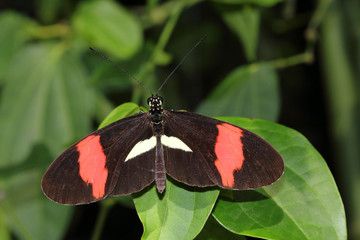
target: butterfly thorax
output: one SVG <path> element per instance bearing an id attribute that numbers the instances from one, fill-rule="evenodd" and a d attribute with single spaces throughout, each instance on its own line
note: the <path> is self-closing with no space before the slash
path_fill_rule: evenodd
<path id="1" fill-rule="evenodd" d="M 162 120 L 163 109 L 162 106 L 163 101 L 162 97 L 157 95 L 152 95 L 154 96 L 149 97 L 147 101 L 147 104 L 148 102 L 150 108 L 149 111 L 151 115 L 152 122 L 156 125 L 161 124 Z"/>

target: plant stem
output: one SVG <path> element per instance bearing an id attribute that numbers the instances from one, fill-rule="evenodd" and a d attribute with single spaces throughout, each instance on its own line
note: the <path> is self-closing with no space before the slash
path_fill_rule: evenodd
<path id="1" fill-rule="evenodd" d="M 319 0 L 318 5 L 313 14 L 306 30 L 305 29 L 306 48 L 304 52 L 299 54 L 284 58 L 277 59 L 267 62 L 275 68 L 281 69 L 304 63 L 311 64 L 314 60 L 314 49 L 316 41 L 317 41 L 318 29 L 324 18 L 326 13 L 328 10 L 333 0 Z"/>
<path id="2" fill-rule="evenodd" d="M 312 63 L 313 61 L 313 55 L 308 53 L 309 52 L 306 52 L 295 55 L 285 58 L 281 58 L 267 62 L 275 68 L 280 69 L 290 67 L 299 64 L 308 63 Z"/>
<path id="3" fill-rule="evenodd" d="M 306 52 L 309 54 L 314 55 L 314 47 L 318 37 L 318 29 L 320 25 L 323 21 L 324 17 L 328 11 L 329 8 L 333 0 L 319 0 L 318 3 L 317 7 L 314 12 L 309 23 L 307 28 L 305 32 L 305 36 L 307 43 L 306 48 Z"/>
<path id="4" fill-rule="evenodd" d="M 180 16 L 183 10 L 186 6 L 194 4 L 199 1 L 186 1 L 178 1 L 176 6 L 174 6 L 173 11 L 170 15 L 169 19 L 166 24 L 161 34 L 152 54 L 140 73 L 137 78 L 142 80 L 144 83 L 146 82 L 145 77 L 149 75 L 155 69 L 156 65 L 156 59 L 159 54 L 163 51 L 165 47 L 168 42 L 171 35 Z M 132 101 L 138 104 L 141 100 L 143 90 L 139 85 L 135 85 L 135 88 L 133 92 Z"/>
<path id="5" fill-rule="evenodd" d="M 65 37 L 65 38 L 69 35 L 70 29 L 68 25 L 60 23 L 51 25 L 47 26 L 33 25 L 28 26 L 28 27 L 27 31 L 31 33 L 34 38 L 43 39 L 47 39 L 61 37 Z"/>
<path id="6" fill-rule="evenodd" d="M 100 210 L 99 215 L 97 218 L 97 219 L 94 230 L 92 235 L 91 240 L 96 240 L 100 239 L 103 227 L 105 223 L 106 217 L 108 213 L 111 208 L 115 203 L 115 200 L 111 199 L 107 199 L 100 202 Z"/>

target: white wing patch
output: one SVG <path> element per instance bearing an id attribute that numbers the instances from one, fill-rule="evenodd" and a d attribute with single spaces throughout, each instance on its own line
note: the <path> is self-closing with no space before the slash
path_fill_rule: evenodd
<path id="1" fill-rule="evenodd" d="M 156 138 L 157 137 L 153 136 L 151 138 L 138 142 L 132 149 L 128 155 L 125 160 L 125 162 L 133 158 L 151 150 L 152 149 L 156 146 Z"/>
<path id="2" fill-rule="evenodd" d="M 125 160 L 125 162 L 151 150 L 156 147 L 156 138 L 157 137 L 153 136 L 152 137 L 139 142 L 133 147 L 128 155 Z M 171 136 L 162 135 L 161 138 L 161 143 L 165 146 L 170 148 L 182 150 L 188 152 L 192 152 L 192 150 L 182 141 L 178 138 Z"/>
<path id="3" fill-rule="evenodd" d="M 170 148 L 184 150 L 182 151 L 191 152 L 193 151 L 182 141 L 180 139 L 173 136 L 167 137 L 169 136 L 163 135 L 161 137 L 161 143 L 166 146 Z"/>

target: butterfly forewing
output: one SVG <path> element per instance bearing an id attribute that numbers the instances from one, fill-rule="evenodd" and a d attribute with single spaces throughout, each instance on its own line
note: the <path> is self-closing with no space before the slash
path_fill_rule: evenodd
<path id="1" fill-rule="evenodd" d="M 51 165 L 44 175 L 42 181 L 42 187 L 43 191 L 47 197 L 56 202 L 64 204 L 82 204 L 97 201 L 104 198 L 112 193 L 118 181 L 120 172 L 126 158 L 133 145 L 144 137 L 148 137 L 148 129 L 145 123 L 148 122 L 148 114 L 140 114 L 138 115 L 126 118 L 113 123 L 101 129 L 96 131 L 73 145 L 63 152 Z M 138 190 L 144 187 L 153 180 L 147 174 L 136 174 L 132 175 L 124 173 L 128 180 L 121 185 L 126 189 Z M 137 186 L 142 183 L 145 186 Z M 146 178 L 139 180 L 137 178 Z"/>
<path id="2" fill-rule="evenodd" d="M 133 129 L 132 136 L 124 136 L 126 140 L 118 144 L 129 144 L 129 150 L 123 152 L 121 148 L 114 146 L 112 153 L 108 156 L 114 159 L 118 158 L 121 159 L 125 159 L 119 167 L 117 167 L 117 174 L 114 174 L 114 178 L 113 181 L 116 182 L 115 187 L 111 193 L 112 196 L 131 194 L 139 191 L 153 182 L 155 177 L 154 171 L 155 157 L 155 149 L 154 144 L 147 143 L 148 148 L 142 148 L 139 144 L 150 140 L 154 141 L 151 125 L 151 121 L 144 121 L 143 125 L 137 129 Z M 133 136 L 135 136 L 136 142 L 131 143 Z M 137 144 L 141 148 L 135 147 Z"/>
<path id="3" fill-rule="evenodd" d="M 175 153 L 179 150 L 169 149 L 165 159 L 167 168 L 167 173 L 174 178 L 189 185 L 202 186 L 217 185 L 225 188 L 242 190 L 263 187 L 271 184 L 282 176 L 284 169 L 284 164 L 282 158 L 270 144 L 257 135 L 237 126 L 215 119 L 192 113 L 181 111 L 164 111 L 165 134 L 176 136 L 178 138 L 191 148 L 192 152 Z"/>

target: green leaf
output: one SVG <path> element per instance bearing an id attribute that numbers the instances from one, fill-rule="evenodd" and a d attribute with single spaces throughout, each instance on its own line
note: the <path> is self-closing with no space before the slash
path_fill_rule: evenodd
<path id="1" fill-rule="evenodd" d="M 44 44 L 42 45 L 32 45 L 25 48 L 16 58 L 7 76 L 7 80 L 1 96 L 0 117 L 0 130 L 2 134 L 0 141 L 0 167 L 14 165 L 24 161 L 36 143 L 42 142 L 47 145 L 54 156 L 60 153 L 71 142 L 86 135 L 90 129 L 90 106 L 92 99 L 91 90 L 85 86 L 85 73 L 82 64 L 76 57 L 64 54 L 61 45 Z"/>
<path id="2" fill-rule="evenodd" d="M 233 192 L 219 200 L 213 213 L 216 219 L 225 227 L 231 231 L 239 234 L 271 239 L 346 239 L 346 228 L 344 207 L 336 185 L 330 171 L 321 155 L 317 152 L 304 136 L 293 130 L 280 125 L 262 120 L 250 120 L 230 117 L 221 119 L 243 127 L 261 136 L 277 149 L 285 161 L 286 170 L 283 177 L 273 185 L 254 191 Z"/>
<path id="3" fill-rule="evenodd" d="M 254 191 L 232 191 L 224 190 L 213 212 L 213 216 L 227 229 L 238 234 L 273 239 L 346 239 L 345 215 L 342 201 L 333 178 L 325 162 L 320 155 L 303 136 L 295 131 L 274 123 L 262 120 L 251 120 L 234 117 L 222 117 L 221 119 L 245 128 L 261 136 L 276 148 L 282 156 L 285 162 L 286 168 L 284 175 L 279 181 L 270 186 Z M 218 195 L 218 190 L 209 190 L 209 188 L 192 188 L 177 182 L 169 178 L 164 194 L 158 194 L 154 184 L 139 193 L 133 195 L 136 208 L 144 227 L 143 239 L 194 239 L 203 227 L 213 207 Z M 206 232 L 199 236 L 199 239 L 211 239 Z"/>
<path id="4" fill-rule="evenodd" d="M 197 110 L 198 113 L 211 116 L 241 116 L 251 118 L 260 118 L 272 121 L 276 121 L 277 120 L 280 108 L 279 89 L 278 77 L 276 71 L 268 65 L 264 64 L 257 64 L 237 68 L 226 77 L 215 89 L 205 101 L 201 104 Z"/>
<path id="5" fill-rule="evenodd" d="M 41 18 L 41 22 L 47 23 L 48 24 L 53 22 L 58 18 L 60 11 L 59 11 L 61 7 L 63 7 L 62 3 L 64 2 L 60 0 L 38 0 L 34 2 L 36 3 L 35 11 L 36 10 L 37 11 L 37 15 Z"/>
<path id="6" fill-rule="evenodd" d="M 200 189 L 196 189 L 185 186 L 171 180 L 173 179 L 167 181 L 165 192 L 159 195 L 154 184 L 151 189 L 147 188 L 139 194 L 133 194 L 135 206 L 141 221 L 144 227 L 144 231 L 142 239 L 193 239 L 200 232 L 212 210 L 219 192 L 218 190 Z"/>
<path id="7" fill-rule="evenodd" d="M 6 218 L 6 217 L 3 210 L 2 210 L 0 206 L 0 239 L 5 240 L 9 240 L 11 239 L 10 235 L 10 231 L 7 225 Z M 0 195 L 0 200 L 3 197 L 1 192 L 0 191 L 1 197 Z"/>
<path id="8" fill-rule="evenodd" d="M 84 37 L 90 46 L 108 51 L 122 59 L 127 59 L 131 57 L 139 50 L 142 45 L 142 30 L 139 22 L 133 15 L 120 5 L 112 1 L 85 1 L 80 3 L 79 9 L 74 13 L 73 22 L 74 26 L 81 36 Z"/>
<path id="9" fill-rule="evenodd" d="M 256 4 L 261 6 L 268 7 L 272 6 L 278 3 L 284 1 L 282 0 L 213 0 L 211 1 L 227 4 Z"/>
<path id="10" fill-rule="evenodd" d="M 63 239 L 65 233 L 69 223 L 72 211 L 72 208 L 56 204 L 45 197 L 41 190 L 41 178 L 45 170 L 48 166 L 49 161 L 53 158 L 45 145 L 41 144 L 35 146 L 24 163 L 22 163 L 15 167 L 0 168 L 0 216 L 2 211 L 6 220 L 6 224 L 13 235 L 18 239 L 34 240 L 57 239 Z M 0 239 L 4 239 L 1 236 L 2 232 L 0 230 Z"/>
<path id="11" fill-rule="evenodd" d="M 238 235 L 229 231 L 222 226 L 215 220 L 213 216 L 210 216 L 207 221 L 204 227 L 200 233 L 195 239 L 198 240 L 216 240 L 220 239 L 225 240 L 227 239 L 232 240 L 246 240 L 245 236 Z"/>
<path id="12" fill-rule="evenodd" d="M 0 212 L 3 211 L 5 213 L 8 224 L 11 228 L 13 233 L 17 236 L 17 239 L 32 240 L 62 239 L 71 217 L 71 212 L 72 208 L 54 203 L 45 197 L 41 191 L 40 185 L 42 173 L 35 169 L 34 170 L 19 173 L 6 180 L 6 182 L 0 183 L 5 194 L 5 198 L 0 203 Z"/>
<path id="13" fill-rule="evenodd" d="M 172 59 L 172 55 L 164 51 L 159 51 L 159 52 L 156 56 L 154 60 L 155 64 L 159 66 L 164 66 L 168 65 L 171 61 Z"/>
<path id="14" fill-rule="evenodd" d="M 99 129 L 104 127 L 120 119 L 137 114 L 141 111 L 141 109 L 137 104 L 128 102 L 130 103 L 126 103 L 122 104 L 114 109 L 103 121 L 99 126 Z"/>
<path id="15" fill-rule="evenodd" d="M 5 11 L 0 14 L 0 76 L 0 82 L 2 82 L 5 75 L 12 62 L 13 56 L 20 50 L 23 43 L 27 40 L 28 36 L 27 32 L 24 31 L 27 25 L 32 24 L 30 20 L 15 12 Z"/>
<path id="16" fill-rule="evenodd" d="M 48 147 L 44 144 L 35 144 L 33 147 L 29 157 L 24 161 L 18 164 L 0 168 L 0 181 L 2 181 L 8 179 L 8 178 L 20 173 L 21 172 L 23 172 L 34 169 L 43 169 L 43 172 L 49 166 L 49 162 L 54 159 L 53 158 L 49 151 Z"/>
<path id="17" fill-rule="evenodd" d="M 241 41 L 243 45 L 248 62 L 249 61 L 254 61 L 256 58 L 256 52 L 258 43 L 258 39 L 260 23 L 260 12 L 259 8 L 248 5 L 238 7 L 230 5 L 222 4 L 217 4 L 216 7 L 220 13 L 224 20 L 230 28 L 238 37 Z"/>
<path id="18" fill-rule="evenodd" d="M 45 145 L 38 145 L 33 150 L 26 162 L 20 165 L 28 165 L 21 168 L 9 169 L 7 175 L 0 171 L 0 192 L 4 195 L 0 200 L 0 211 L 3 211 L 6 217 L 8 226 L 18 239 L 62 239 L 69 222 L 71 216 L 72 208 L 56 204 L 45 197 L 41 190 L 40 184 L 42 175 L 48 165 L 49 159 L 53 159 Z"/>

